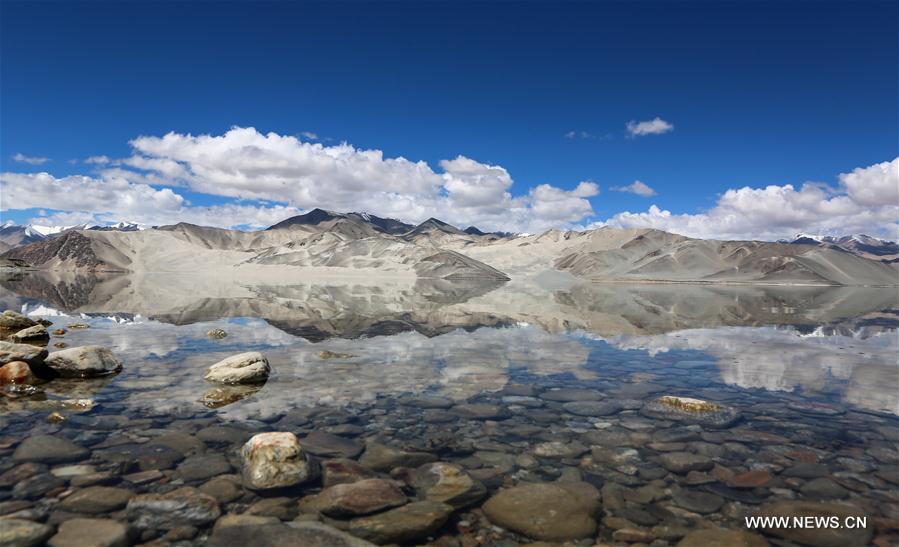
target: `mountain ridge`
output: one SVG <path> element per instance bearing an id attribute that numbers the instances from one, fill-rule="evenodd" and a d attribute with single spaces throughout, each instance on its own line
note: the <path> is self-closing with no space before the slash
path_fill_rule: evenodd
<path id="1" fill-rule="evenodd" d="M 550 230 L 537 235 L 511 237 L 470 228 L 463 230 L 433 217 L 415 225 L 362 213 L 343 213 L 314 209 L 257 231 L 227 230 L 182 222 L 149 230 L 71 230 L 57 236 L 7 250 L 0 256 L 9 260 L 22 260 L 38 269 L 163 272 L 215 270 L 258 275 L 293 272 L 350 275 L 407 275 L 425 278 L 464 279 L 507 279 L 511 276 L 531 276 L 549 270 L 592 281 L 791 284 L 834 285 L 899 285 L 899 269 L 882 262 L 843 248 L 827 243 L 700 240 L 655 229 L 622 229 L 606 227 L 581 232 Z M 845 236 L 862 245 L 888 248 L 888 243 L 865 236 Z"/>

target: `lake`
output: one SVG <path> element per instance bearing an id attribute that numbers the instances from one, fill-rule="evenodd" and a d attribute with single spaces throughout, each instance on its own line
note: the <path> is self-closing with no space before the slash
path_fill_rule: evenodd
<path id="1" fill-rule="evenodd" d="M 7 393 L 0 403 L 1 512 L 45 511 L 49 520 L 66 517 L 58 499 L 74 486 L 116 485 L 136 493 L 167 492 L 180 485 L 196 486 L 216 497 L 222 512 L 314 520 L 309 504 L 322 482 L 272 494 L 240 489 L 223 494 L 222 481 L 240 482 L 240 447 L 254 433 L 285 430 L 310 440 L 309 457 L 326 472 L 337 458 L 358 459 L 366 466 L 352 472 L 368 476 L 373 468 L 402 482 L 409 498 L 429 497 L 403 468 L 433 459 L 455 465 L 485 492 L 400 542 L 425 543 L 430 536 L 455 545 L 528 543 L 526 530 L 512 516 L 493 515 L 506 525 L 498 528 L 478 507 L 501 487 L 545 482 L 587 484 L 601 504 L 594 536 L 608 541 L 674 544 L 691 531 L 711 527 L 745 531 L 744 517 L 769 508 L 801 513 L 803 501 L 821 502 L 835 512 L 849 507 L 868 517 L 867 529 L 825 531 L 840 540 L 863 541 L 889 534 L 899 518 L 899 365 L 899 293 L 892 289 L 662 284 L 629 285 L 576 283 L 551 277 L 497 284 L 358 279 L 304 280 L 277 285 L 250 284 L 226 277 L 120 276 L 92 277 L 35 273 L 3 279 L 1 305 L 68 329 L 49 343 L 109 347 L 125 364 L 118 375 L 88 380 L 54 379 L 28 395 Z M 89 451 L 71 471 L 52 473 L 64 463 L 20 471 L 9 457 L 22 438 L 42 434 L 61 436 Z M 263 352 L 273 369 L 267 383 L 251 386 L 217 386 L 202 379 L 208 365 L 245 350 Z M 658 406 L 666 396 L 708 401 L 727 420 L 704 419 Z M 324 521 L 367 539 L 384 540 L 352 519 L 324 517 Z M 212 521 L 197 524 L 192 541 L 202 543 L 210 535 Z M 140 527 L 145 540 L 171 533 L 163 525 Z M 387 449 L 395 458 L 382 466 L 370 463 Z M 163 458 L 147 450 L 170 438 Z M 807 541 L 768 529 L 767 537 Z M 88 408 L 72 409 L 72 399 L 89 399 Z M 226 333 L 221 339 L 207 335 L 217 328 Z"/>

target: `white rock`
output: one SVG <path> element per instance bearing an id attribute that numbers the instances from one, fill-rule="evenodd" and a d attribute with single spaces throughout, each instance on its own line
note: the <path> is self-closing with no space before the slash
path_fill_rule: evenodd
<path id="1" fill-rule="evenodd" d="M 247 352 L 231 356 L 209 367 L 204 378 L 210 381 L 228 384 L 244 384 L 263 383 L 268 379 L 271 369 L 267 359 L 260 352 Z"/>
<path id="2" fill-rule="evenodd" d="M 255 435 L 241 448 L 243 482 L 246 487 L 257 490 L 262 490 L 286 487 L 302 483 L 312 478 L 310 468 L 306 461 L 304 452 L 298 439 L 292 432 L 268 432 Z"/>
<path id="3" fill-rule="evenodd" d="M 60 351 L 52 352 L 45 360 L 46 365 L 64 377 L 90 377 L 103 376 L 115 373 L 122 369 L 122 362 L 106 347 L 95 345 L 90 345 L 65 349 Z"/>

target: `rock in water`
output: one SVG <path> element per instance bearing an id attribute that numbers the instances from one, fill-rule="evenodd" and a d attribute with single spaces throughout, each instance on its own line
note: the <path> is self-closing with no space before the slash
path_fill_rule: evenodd
<path id="1" fill-rule="evenodd" d="M 502 490 L 489 499 L 483 506 L 483 510 L 488 519 L 495 524 L 540 541 L 565 541 L 593 537 L 597 529 L 595 517 L 599 509 L 599 493 L 590 484 L 571 482 L 569 483 L 547 483 L 525 484 Z"/>
<path id="2" fill-rule="evenodd" d="M 22 314 L 11 310 L 5 310 L 0 316 L 0 328 L 10 331 L 15 330 L 19 330 L 34 326 L 38 324 L 37 322 Z"/>
<path id="3" fill-rule="evenodd" d="M 127 508 L 127 514 L 138 529 L 166 530 L 179 526 L 204 526 L 213 522 L 221 515 L 216 499 L 194 488 L 184 487 L 165 494 L 146 494 L 135 496 L 128 501 Z"/>
<path id="4" fill-rule="evenodd" d="M 416 467 L 433 461 L 437 458 L 432 454 L 425 452 L 409 452 L 374 442 L 369 442 L 366 446 L 365 451 L 359 460 L 360 464 L 372 470 L 386 472 L 391 470 L 396 467 Z"/>
<path id="5" fill-rule="evenodd" d="M 18 342 L 42 340 L 49 340 L 49 334 L 45 326 L 39 324 L 23 329 L 22 329 L 9 336 L 9 339 L 14 342 Z"/>
<path id="6" fill-rule="evenodd" d="M 47 539 L 53 534 L 53 528 L 49 526 L 26 520 L 16 519 L 5 519 L 0 519 L 0 545 L 4 546 L 27 547 L 37 547 L 44 544 Z"/>
<path id="7" fill-rule="evenodd" d="M 244 485 L 250 489 L 263 490 L 287 487 L 300 484 L 312 478 L 312 474 L 299 441 L 293 433 L 285 432 L 269 432 L 255 435 L 242 446 L 241 453 L 243 461 L 242 473 Z"/>
<path id="8" fill-rule="evenodd" d="M 266 358 L 260 352 L 247 352 L 228 357 L 209 367 L 205 376 L 205 380 L 228 384 L 254 384 L 263 383 L 268 379 L 271 369 Z"/>
<path id="9" fill-rule="evenodd" d="M 873 526 L 862 528 L 850 528 L 845 526 L 847 517 L 866 517 L 866 512 L 856 507 L 838 503 L 828 503 L 790 500 L 770 503 L 762 506 L 757 512 L 755 516 L 786 517 L 792 522 L 794 517 L 838 518 L 838 527 L 811 527 L 807 528 L 789 527 L 767 528 L 761 530 L 766 534 L 784 539 L 804 545 L 820 547 L 839 547 L 853 545 L 867 545 L 873 534 Z"/>
<path id="10" fill-rule="evenodd" d="M 350 483 L 337 485 L 323 490 L 320 494 L 301 500 L 301 509 L 305 510 L 303 506 L 333 518 L 345 518 L 366 515 L 405 504 L 407 500 L 406 496 L 394 482 L 383 479 L 373 478 Z"/>
<path id="11" fill-rule="evenodd" d="M 411 479 L 412 485 L 426 500 L 448 504 L 455 509 L 460 509 L 476 503 L 486 496 L 486 488 L 482 483 L 474 479 L 457 466 L 452 464 L 441 462 L 424 464 L 416 470 Z"/>
<path id="12" fill-rule="evenodd" d="M 647 402 L 640 411 L 646 417 L 696 424 L 706 427 L 719 428 L 726 428 L 739 421 L 740 413 L 732 407 L 720 404 L 697 399 L 671 396 L 664 396 L 657 399 Z"/>
<path id="13" fill-rule="evenodd" d="M 0 366 L 0 385 L 7 384 L 19 384 L 36 385 L 44 382 L 41 379 L 34 375 L 29 365 L 23 361 L 14 361 Z"/>
<path id="14" fill-rule="evenodd" d="M 214 339 L 222 339 L 227 337 L 227 333 L 223 329 L 217 328 L 211 330 L 207 332 L 207 337 Z"/>
<path id="15" fill-rule="evenodd" d="M 677 543 L 677 547 L 768 547 L 769 543 L 761 536 L 740 530 L 712 529 L 706 530 L 698 530 L 690 533 Z"/>
<path id="16" fill-rule="evenodd" d="M 212 388 L 206 391 L 200 400 L 203 405 L 209 408 L 220 408 L 239 401 L 251 396 L 257 392 L 262 388 L 262 384 L 247 384 L 245 385 L 224 385 Z"/>
<path id="17" fill-rule="evenodd" d="M 84 378 L 104 376 L 119 372 L 122 368 L 122 362 L 106 347 L 95 345 L 89 345 L 65 349 L 51 353 L 45 360 L 46 365 L 63 377 L 79 377 Z"/>
<path id="18" fill-rule="evenodd" d="M 60 526 L 58 533 L 51 538 L 48 543 L 48 547 L 84 547 L 88 545 L 100 547 L 125 547 L 129 545 L 127 525 L 111 519 L 83 518 L 74 518 L 63 522 Z"/>
<path id="19" fill-rule="evenodd" d="M 435 532 L 446 522 L 452 512 L 452 507 L 445 504 L 428 501 L 419 501 L 367 517 L 354 518 L 349 524 L 348 531 L 354 535 L 378 544 L 398 543 L 402 544 L 414 542 Z"/>
<path id="20" fill-rule="evenodd" d="M 20 462 L 59 463 L 78 461 L 87 457 L 91 453 L 85 448 L 77 445 L 62 437 L 47 435 L 34 435 L 25 439 L 16 449 L 12 457 L 13 461 Z"/>
<path id="21" fill-rule="evenodd" d="M 257 547 L 274 547 L 291 546 L 314 547 L 372 547 L 373 544 L 321 523 L 313 522 L 294 521 L 288 524 L 275 523 L 252 526 L 232 526 L 216 527 L 207 545 L 211 547 L 232 547 L 236 545 L 243 545 Z"/>
<path id="22" fill-rule="evenodd" d="M 111 512 L 126 506 L 128 500 L 135 495 L 132 491 L 121 488 L 98 486 L 92 486 L 78 490 L 60 503 L 59 508 L 65 511 L 84 514 L 98 514 Z"/>
<path id="23" fill-rule="evenodd" d="M 19 344 L 0 341 L 0 366 L 15 361 L 22 361 L 32 365 L 40 365 L 48 355 L 48 350 L 27 344 Z"/>
<path id="24" fill-rule="evenodd" d="M 313 431 L 303 439 L 302 443 L 305 450 L 310 453 L 320 457 L 340 457 L 353 458 L 359 455 L 365 447 L 361 442 L 345 438 L 325 432 L 319 431 Z"/>

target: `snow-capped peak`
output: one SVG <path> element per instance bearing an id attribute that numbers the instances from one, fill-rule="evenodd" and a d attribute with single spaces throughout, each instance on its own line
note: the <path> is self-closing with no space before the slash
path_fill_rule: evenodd
<path id="1" fill-rule="evenodd" d="M 70 229 L 84 227 L 79 225 L 71 226 L 49 226 L 33 224 L 29 224 L 26 228 L 31 230 L 44 237 L 57 234 Z"/>

